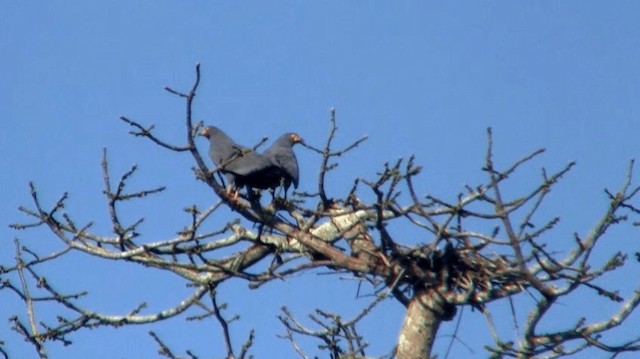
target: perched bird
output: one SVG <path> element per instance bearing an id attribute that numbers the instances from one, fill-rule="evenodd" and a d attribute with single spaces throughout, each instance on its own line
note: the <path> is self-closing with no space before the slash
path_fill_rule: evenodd
<path id="1" fill-rule="evenodd" d="M 299 179 L 299 169 L 297 159 L 292 148 L 295 144 L 303 142 L 299 135 L 295 133 L 286 133 L 277 139 L 270 148 L 262 153 L 271 163 L 273 167 L 265 171 L 259 188 L 269 188 L 274 189 L 281 185 L 284 187 L 284 196 L 286 200 L 287 191 L 292 183 L 296 189 L 298 187 Z"/>
<path id="2" fill-rule="evenodd" d="M 273 166 L 270 160 L 265 156 L 257 153 L 251 149 L 237 144 L 221 130 L 214 126 L 208 126 L 199 133 L 210 140 L 210 145 L 209 154 L 214 164 L 221 172 L 225 174 L 229 184 L 228 191 L 235 190 L 235 197 L 237 197 L 239 189 L 245 185 L 250 193 L 251 188 L 267 188 L 262 184 L 264 173 L 269 171 Z"/>

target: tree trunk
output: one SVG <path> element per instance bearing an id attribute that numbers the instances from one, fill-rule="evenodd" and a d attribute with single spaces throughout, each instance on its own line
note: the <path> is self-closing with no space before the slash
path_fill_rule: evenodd
<path id="1" fill-rule="evenodd" d="M 398 341 L 397 354 L 397 359 L 423 359 L 430 358 L 432 346 L 437 332 L 442 319 L 443 311 L 441 310 L 442 306 L 435 302 L 437 296 L 431 295 L 425 290 L 420 290 L 415 292 L 414 296 L 409 303 L 401 331 Z"/>

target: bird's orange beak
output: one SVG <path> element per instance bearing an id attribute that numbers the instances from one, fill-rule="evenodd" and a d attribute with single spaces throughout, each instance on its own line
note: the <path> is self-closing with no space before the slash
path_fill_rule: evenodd
<path id="1" fill-rule="evenodd" d="M 302 143 L 303 141 L 303 139 L 298 135 L 294 133 L 290 135 L 291 138 L 294 143 Z"/>
<path id="2" fill-rule="evenodd" d="M 200 135 L 205 137 L 209 137 L 210 135 L 210 129 L 207 127 L 204 128 L 200 131 Z"/>

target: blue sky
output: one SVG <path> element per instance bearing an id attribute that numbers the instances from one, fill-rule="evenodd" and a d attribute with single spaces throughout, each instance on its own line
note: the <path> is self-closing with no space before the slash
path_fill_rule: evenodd
<path id="1" fill-rule="evenodd" d="M 640 2 L 531 2 L 469 1 L 439 2 L 402 1 L 393 3 L 344 1 L 286 2 L 126 1 L 93 2 L 69 1 L 31 3 L 13 1 L 0 4 L 0 83 L 1 155 L 0 263 L 11 263 L 14 253 L 12 238 L 18 237 L 44 253 L 61 247 L 45 231 L 15 232 L 5 225 L 23 219 L 16 208 L 29 202 L 28 181 L 33 180 L 45 202 L 52 204 L 63 191 L 71 192 L 67 210 L 81 222 L 96 221 L 96 230 L 108 235 L 109 226 L 100 170 L 102 147 L 108 148 L 113 173 L 121 173 L 134 163 L 142 168 L 130 188 L 168 186 L 167 193 L 122 209 L 127 213 L 146 216 L 145 239 L 156 240 L 171 236 L 189 220 L 181 209 L 194 203 L 203 206 L 215 200 L 211 192 L 193 178 L 188 155 L 169 153 L 127 134 L 129 128 L 117 118 L 122 115 L 156 126 L 158 137 L 182 144 L 184 102 L 162 90 L 165 85 L 185 91 L 192 85 L 195 63 L 202 63 L 202 83 L 195 106 L 195 117 L 220 127 L 242 144 L 253 144 L 265 135 L 271 138 L 292 130 L 319 147 L 327 135 L 330 108 L 336 107 L 339 130 L 337 143 L 344 145 L 366 134 L 370 139 L 344 159 L 328 185 L 334 196 L 344 195 L 355 177 L 372 178 L 383 163 L 414 154 L 424 170 L 419 183 L 421 192 L 452 199 L 467 184 L 480 184 L 487 126 L 494 129 L 497 163 L 504 165 L 539 147 L 549 150 L 522 175 L 514 177 L 514 191 L 533 185 L 543 166 L 556 170 L 575 159 L 579 166 L 554 190 L 552 203 L 540 217 L 561 215 L 563 219 L 552 240 L 569 240 L 573 232 L 585 233 L 607 207 L 602 188 L 619 188 L 630 159 L 637 155 L 640 129 L 640 25 L 637 20 Z M 243 282 L 226 283 L 221 289 L 221 299 L 230 303 L 230 312 L 243 316 L 234 326 L 240 343 L 251 326 L 259 330 L 254 352 L 260 358 L 271 350 L 287 348 L 287 343 L 273 336 L 283 332 L 275 318 L 282 303 L 290 306 L 300 317 L 318 307 L 354 314 L 365 301 L 354 301 L 355 286 L 332 277 L 309 274 L 288 282 L 268 285 L 261 291 L 250 291 Z M 89 289 L 95 308 L 119 313 L 148 300 L 151 309 L 166 308 L 188 293 L 181 282 L 170 275 L 119 263 L 98 263 L 81 255 L 46 268 L 66 291 Z M 146 328 L 104 329 L 77 335 L 70 349 L 51 345 L 52 357 L 134 358 L 155 356 L 155 348 Z M 203 357 L 223 354 L 215 322 L 192 324 L 178 318 L 156 329 L 178 353 L 190 348 Z M 366 325 L 373 342 L 371 355 L 385 354 L 396 336 L 403 314 L 399 304 L 389 303 Z M 301 163 L 301 190 L 314 190 L 319 158 L 302 148 L 295 148 Z M 16 357 L 33 357 L 33 353 L 4 325 L 0 327 L 0 337 Z M 630 229 L 618 231 L 611 247 L 638 250 L 638 232 Z M 459 337 L 475 351 L 456 345 L 458 356 L 485 356 L 477 335 L 466 332 Z M 2 293 L 1 321 L 23 309 L 14 298 Z M 485 332 L 482 321 L 472 321 L 479 314 L 465 311 L 465 318 Z M 635 282 L 639 273 L 637 263 L 629 263 L 627 270 Z M 224 224 L 231 216 L 212 221 L 211 228 Z M 444 336 L 454 330 L 449 323 L 440 332 Z M 282 357 L 296 357 L 291 349 Z"/>

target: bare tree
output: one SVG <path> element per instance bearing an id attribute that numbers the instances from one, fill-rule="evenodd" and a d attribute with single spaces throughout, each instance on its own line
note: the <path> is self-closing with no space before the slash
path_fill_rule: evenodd
<path id="1" fill-rule="evenodd" d="M 133 192 L 124 191 L 129 180 L 136 172 L 136 166 L 114 181 L 105 149 L 102 162 L 105 195 L 113 233 L 106 236 L 93 232 L 91 223 L 81 224 L 65 211 L 66 193 L 49 208 L 41 201 L 34 185 L 30 184 L 32 205 L 19 208 L 31 221 L 11 225 L 17 230 L 45 227 L 65 248 L 45 255 L 15 239 L 15 263 L 1 267 L 2 290 L 12 292 L 25 303 L 26 313 L 11 318 L 11 326 L 31 344 L 41 358 L 47 358 L 47 342 L 71 343 L 68 338 L 76 331 L 105 326 L 117 327 L 136 324 L 151 324 L 184 314 L 189 308 L 201 311 L 197 319 L 211 318 L 220 324 L 228 358 L 248 358 L 255 332 L 246 333 L 244 344 L 234 349 L 229 318 L 223 313 L 227 304 L 219 303 L 217 288 L 227 280 L 245 280 L 253 289 L 276 279 L 284 280 L 300 273 L 322 269 L 357 279 L 363 288 L 373 293 L 370 302 L 354 317 L 346 319 L 329 310 L 318 309 L 305 320 L 296 317 L 284 306 L 279 317 L 284 329 L 282 336 L 303 359 L 308 357 L 299 339 L 303 337 L 315 338 L 330 358 L 367 358 L 368 341 L 358 331 L 360 321 L 372 313 L 380 302 L 393 299 L 407 308 L 396 346 L 389 348 L 388 358 L 429 358 L 441 323 L 453 319 L 465 307 L 483 314 L 495 342 L 485 345 L 490 357 L 561 357 L 595 349 L 609 353 L 612 358 L 622 353 L 640 351 L 640 336 L 604 340 L 606 333 L 626 322 L 640 302 L 640 287 L 624 296 L 601 280 L 610 272 L 630 270 L 625 264 L 629 254 L 618 252 L 600 266 L 593 258 L 611 226 L 632 222 L 629 217 L 640 212 L 632 203 L 640 188 L 632 184 L 633 161 L 619 191 L 606 191 L 609 204 L 592 230 L 574 236 L 570 252 L 548 250 L 547 242 L 559 218 L 535 224 L 536 215 L 558 181 L 574 166 L 572 162 L 554 173 L 543 170 L 527 191 L 508 196 L 505 187 L 511 176 L 544 151 L 539 149 L 503 169 L 495 167 L 491 129 L 486 132 L 488 143 L 483 170 L 487 174 L 485 183 L 464 188 L 453 202 L 420 193 L 413 184 L 421 169 L 412 158 L 384 164 L 375 179 L 355 178 L 350 193 L 337 199 L 326 191 L 325 184 L 340 157 L 361 144 L 365 137 L 340 150 L 333 147 L 337 128 L 334 110 L 331 114 L 329 134 L 323 148 L 307 147 L 321 158 L 315 193 L 297 193 L 293 200 L 276 199 L 266 205 L 244 197 L 231 199 L 218 177 L 219 168 L 209 169 L 194 142 L 201 124 L 193 122 L 192 107 L 200 80 L 200 67 L 196 66 L 196 80 L 189 92 L 165 89 L 186 101 L 185 144 L 170 144 L 157 137 L 150 127 L 126 117 L 120 118 L 132 127 L 132 134 L 149 140 L 168 151 L 189 153 L 195 164 L 194 177 L 205 183 L 220 200 L 207 208 L 189 207 L 190 224 L 159 241 L 143 242 L 139 227 L 144 219 L 124 218 L 118 209 L 121 203 L 142 199 L 163 191 L 163 187 Z M 129 262 L 177 274 L 189 284 L 192 292 L 172 308 L 148 314 L 143 305 L 120 315 L 105 315 L 79 304 L 85 292 L 61 293 L 40 269 L 44 263 L 55 261 L 75 251 L 99 260 Z M 594 306 L 598 311 L 609 310 L 605 319 L 577 318 L 570 326 L 550 328 L 544 325 L 553 309 L 560 301 L 571 301 L 574 294 L 592 292 Z M 511 301 L 521 294 L 534 300 L 524 319 L 513 314 L 514 333 L 509 337 L 497 328 L 488 304 L 497 301 Z M 227 206 L 238 215 L 217 231 L 204 231 L 202 226 Z M 56 323 L 39 320 L 36 307 L 47 304 L 61 307 Z M 153 331 L 149 332 L 164 357 L 177 358 L 168 344 Z M 390 227 L 397 222 L 421 232 L 424 243 Z M 240 248 L 236 253 L 221 252 L 228 247 Z M 8 357 L 0 342 L 0 354 Z M 195 354 L 187 350 L 187 357 L 196 358 Z"/>

